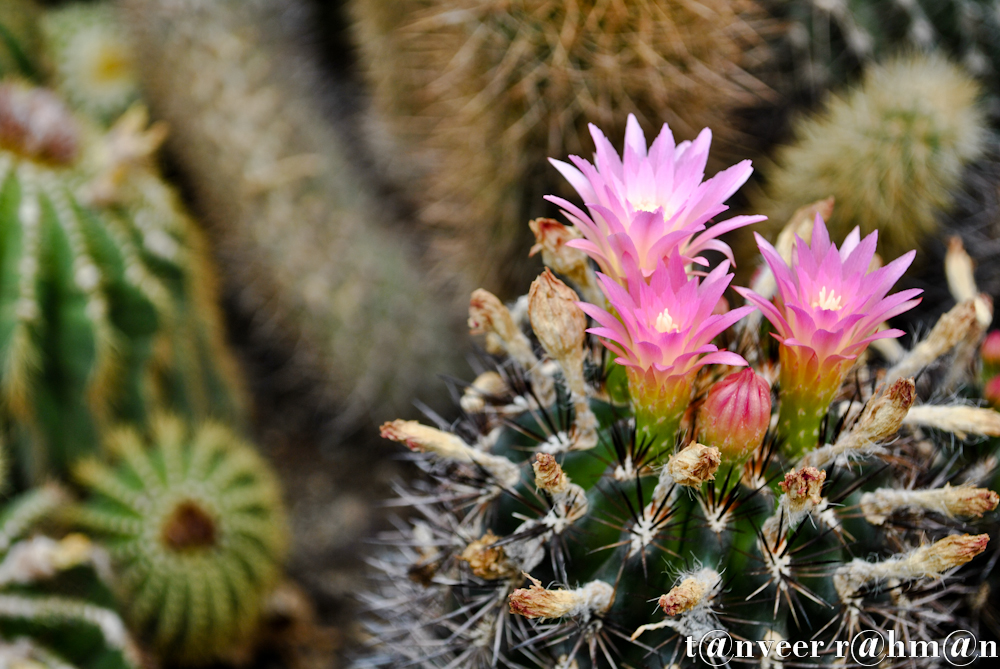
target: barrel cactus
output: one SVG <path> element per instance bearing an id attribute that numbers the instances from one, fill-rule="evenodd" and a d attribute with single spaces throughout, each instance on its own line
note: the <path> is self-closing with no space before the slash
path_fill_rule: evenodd
<path id="1" fill-rule="evenodd" d="M 138 652 L 119 616 L 110 605 L 109 592 L 100 579 L 106 576 L 107 555 L 85 536 L 76 533 L 54 538 L 39 532 L 69 501 L 68 494 L 52 484 L 4 500 L 0 507 L 0 665 L 7 667 L 42 667 L 54 669 L 68 667 L 101 667 L 112 668 L 138 666 Z M 0 480 L 7 484 L 5 472 L 0 472 Z"/>
<path id="2" fill-rule="evenodd" d="M 924 248 L 926 241 L 939 229 L 939 220 L 952 206 L 963 177 L 963 168 L 981 156 L 987 134 L 986 115 L 980 103 L 981 87 L 963 69 L 939 56 L 909 56 L 866 68 L 862 83 L 840 95 L 831 96 L 820 112 L 795 122 L 793 142 L 777 150 L 773 163 L 764 172 L 766 187 L 753 201 L 756 209 L 769 216 L 768 237 L 778 234 L 780 227 L 797 208 L 832 195 L 837 203 L 829 224 L 833 236 L 842 237 L 857 225 L 864 233 L 879 230 L 879 252 L 893 258 L 912 248 Z"/>
<path id="3" fill-rule="evenodd" d="M 238 644 L 247 642 L 261 611 L 263 600 L 277 580 L 286 548 L 287 530 L 278 482 L 267 463 L 247 444 L 222 425 L 208 423 L 192 429 L 175 416 L 160 415 L 152 420 L 150 445 L 133 428 L 122 428 L 110 435 L 108 447 L 118 464 L 89 459 L 78 464 L 74 475 L 90 494 L 89 500 L 73 514 L 77 524 L 105 543 L 111 554 L 115 580 L 127 621 L 140 638 L 147 639 L 161 655 L 181 664 L 200 664 L 224 657 Z"/>
<path id="4" fill-rule="evenodd" d="M 421 222 L 439 232 L 439 261 L 449 269 L 459 265 L 469 280 L 495 291 L 523 290 L 534 269 L 523 257 L 531 241 L 522 221 L 545 212 L 541 196 L 558 183 L 545 169 L 544 156 L 583 151 L 587 141 L 586 119 L 597 120 L 605 127 L 621 128 L 622 113 L 633 111 L 649 129 L 667 120 L 681 135 L 691 136 L 708 123 L 716 134 L 718 151 L 743 158 L 755 139 L 737 110 L 761 106 L 773 91 L 756 76 L 770 57 L 767 37 L 775 28 L 757 1 L 681 3 L 582 3 L 562 1 L 477 2 L 450 0 L 392 2 L 356 0 L 347 4 L 354 22 L 355 39 L 390 149 L 385 160 L 418 206 Z"/>
<path id="5" fill-rule="evenodd" d="M 128 115 L 108 134 L 92 132 L 50 92 L 16 83 L 0 84 L 0 227 L 3 237 L 0 270 L 0 388 L 4 440 L 14 446 L 22 477 L 37 480 L 48 472 L 62 472 L 79 455 L 97 447 L 101 428 L 113 419 L 143 420 L 154 405 L 165 404 L 198 415 L 238 416 L 242 399 L 228 351 L 223 348 L 213 287 L 198 233 L 180 210 L 175 194 L 157 178 L 148 160 L 162 138 L 162 128 L 146 130 L 141 111 Z"/>
<path id="6" fill-rule="evenodd" d="M 707 226 L 751 171 L 742 163 L 703 181 L 708 140 L 677 144 L 667 126 L 649 147 L 635 119 L 628 120 L 623 157 L 595 127 L 596 161 L 554 162 L 587 205 L 553 197 L 573 226 L 532 222 L 549 264 L 576 283 L 575 291 L 547 268 L 513 310 L 482 289 L 471 297 L 469 325 L 486 338 L 480 375 L 460 392 L 461 417 L 452 424 L 433 414 L 434 426 L 399 419 L 382 425 L 382 436 L 408 446 L 417 472 L 395 503 L 413 511 L 382 538 L 386 546 L 374 559 L 377 586 L 367 593 L 370 665 L 436 667 L 536 666 L 556 668 L 720 665 L 721 654 L 771 666 L 779 658 L 761 652 L 783 641 L 796 649 L 795 662 L 853 662 L 844 646 L 861 630 L 874 630 L 885 640 L 940 641 L 963 626 L 985 640 L 998 638 L 989 603 L 996 583 L 990 540 L 997 530 L 995 453 L 1000 414 L 975 405 L 977 346 L 992 316 L 990 302 L 977 294 L 968 257 L 956 248 L 948 268 L 957 305 L 907 350 L 896 341 L 903 333 L 884 324 L 917 304 L 919 289 L 889 293 L 915 256 L 912 251 L 882 266 L 873 261 L 878 232 L 831 241 L 819 202 L 795 212 L 775 246 L 758 237 L 764 264 L 751 285 L 730 292 L 729 261 L 707 267 L 704 251 L 732 253 L 719 234 L 760 220 L 741 216 Z"/>

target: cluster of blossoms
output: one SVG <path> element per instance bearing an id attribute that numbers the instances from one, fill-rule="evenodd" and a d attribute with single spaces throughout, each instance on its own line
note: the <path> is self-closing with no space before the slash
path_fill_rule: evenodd
<path id="1" fill-rule="evenodd" d="M 592 330 L 627 369 L 629 390 L 639 432 L 652 438 L 660 451 L 673 446 L 677 429 L 690 402 L 696 374 L 705 365 L 747 366 L 747 361 L 737 353 L 721 350 L 711 342 L 758 307 L 769 322 L 780 345 L 781 434 L 796 456 L 818 445 L 820 423 L 852 364 L 873 340 L 902 336 L 899 330 L 879 327 L 886 321 L 918 304 L 916 288 L 887 295 L 913 260 L 913 251 L 880 268 L 874 268 L 877 231 L 862 240 L 856 228 L 839 248 L 831 242 L 820 214 L 815 215 L 810 244 L 797 236 L 789 259 L 757 234 L 757 243 L 778 288 L 774 296 L 735 286 L 735 290 L 753 305 L 728 310 L 723 295 L 734 276 L 729 271 L 733 250 L 718 238 L 721 234 L 763 220 L 762 216 L 738 216 L 707 227 L 709 220 L 728 209 L 724 203 L 749 177 L 752 170 L 747 160 L 704 180 L 711 135 L 705 128 L 695 141 L 676 143 L 666 124 L 649 149 L 637 121 L 630 114 L 626 132 L 624 154 L 621 158 L 598 128 L 590 126 L 596 148 L 594 164 L 572 155 L 572 164 L 551 161 L 585 201 L 586 212 L 561 198 L 550 197 L 583 236 L 565 243 L 588 254 L 601 269 L 597 279 L 610 310 L 581 301 L 578 306 L 600 325 Z M 756 416 L 734 414 L 734 420 L 758 427 L 770 418 L 770 397 L 766 395 L 756 402 L 744 403 Z M 719 251 L 726 259 L 706 274 L 706 251 Z M 734 451 L 745 457 L 757 444 L 740 444 Z M 748 384 L 760 383 L 752 372 L 738 377 Z M 703 411 L 712 420 L 719 414 Z"/>

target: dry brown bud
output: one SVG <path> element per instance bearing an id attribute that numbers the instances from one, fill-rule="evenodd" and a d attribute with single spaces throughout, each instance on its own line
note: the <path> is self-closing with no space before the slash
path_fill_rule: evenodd
<path id="1" fill-rule="evenodd" d="M 890 382 L 903 377 L 913 376 L 952 349 L 955 345 L 963 340 L 974 330 L 980 328 L 977 317 L 976 300 L 967 300 L 957 305 L 941 316 L 926 338 L 915 346 L 906 357 L 895 365 L 887 372 L 886 381 Z"/>
<path id="2" fill-rule="evenodd" d="M 570 615 L 587 619 L 594 613 L 603 613 L 610 607 L 614 591 L 611 585 L 599 580 L 590 582 L 580 588 L 572 590 L 548 590 L 542 587 L 540 581 L 524 574 L 531 582 L 531 587 L 518 589 L 508 596 L 510 612 L 529 618 L 552 619 Z"/>
<path id="3" fill-rule="evenodd" d="M 579 358 L 582 365 L 582 349 L 586 334 L 587 321 L 586 314 L 575 304 L 579 299 L 576 293 L 546 268 L 532 283 L 529 292 L 528 313 L 532 328 L 546 352 L 561 363 L 565 360 Z"/>
<path id="4" fill-rule="evenodd" d="M 806 467 L 799 470 L 794 470 L 786 473 L 784 480 L 779 484 L 782 490 L 788 495 L 789 503 L 789 509 L 793 512 L 799 511 L 807 507 L 822 503 L 822 488 L 826 478 L 826 472 L 813 467 Z"/>
<path id="5" fill-rule="evenodd" d="M 508 558 L 503 547 L 492 547 L 500 539 L 489 530 L 479 539 L 470 543 L 458 558 L 467 562 L 473 574 L 485 580 L 494 580 L 513 577 L 517 572 L 514 565 Z"/>
<path id="6" fill-rule="evenodd" d="M 924 571 L 921 575 L 930 577 L 937 576 L 953 568 L 967 563 L 984 551 L 989 541 L 988 534 L 973 535 L 964 534 L 948 536 L 932 544 L 920 547 L 911 554 L 910 560 L 912 567 Z"/>
<path id="7" fill-rule="evenodd" d="M 902 490 L 891 488 L 884 488 L 862 494 L 860 503 L 861 509 L 866 519 L 873 524 L 881 526 L 896 509 L 907 508 L 925 510 L 939 513 L 947 517 L 981 517 L 984 513 L 994 510 L 1000 501 L 1000 497 L 993 491 L 968 485 L 953 487 L 947 484 L 943 488 L 924 490 Z"/>
<path id="8" fill-rule="evenodd" d="M 468 324 L 471 334 L 481 334 L 494 333 L 506 342 L 521 334 L 509 310 L 495 295 L 483 289 L 476 289 L 470 299 Z"/>
<path id="9" fill-rule="evenodd" d="M 697 487 L 709 480 L 714 480 L 716 472 L 721 462 L 721 453 L 717 448 L 706 446 L 698 443 L 694 443 L 670 457 L 666 466 L 667 472 L 677 484 L 692 487 Z"/>
<path id="10" fill-rule="evenodd" d="M 486 405 L 485 398 L 504 396 L 508 389 L 506 383 L 498 372 L 491 370 L 481 374 L 466 388 L 460 401 L 460 405 L 464 411 L 471 414 L 483 412 Z"/>
<path id="11" fill-rule="evenodd" d="M 553 456 L 545 453 L 537 453 L 533 468 L 535 475 L 535 486 L 553 495 L 565 492 L 569 485 L 569 479 Z"/>
<path id="12" fill-rule="evenodd" d="M 530 249 L 529 256 L 533 256 L 541 252 L 544 264 L 559 273 L 576 281 L 576 275 L 586 270 L 588 266 L 588 256 L 581 250 L 566 246 L 566 242 L 581 237 L 575 228 L 563 224 L 551 218 L 537 218 L 529 221 L 529 226 L 536 238 L 536 244 Z"/>
<path id="13" fill-rule="evenodd" d="M 671 589 L 667 594 L 661 595 L 658 601 L 658 606 L 670 617 L 691 610 L 704 599 L 709 590 L 709 585 L 696 577 L 688 577 L 679 584 Z"/>

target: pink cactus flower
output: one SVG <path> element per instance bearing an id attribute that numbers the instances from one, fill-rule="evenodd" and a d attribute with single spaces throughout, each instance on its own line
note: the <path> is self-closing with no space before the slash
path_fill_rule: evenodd
<path id="1" fill-rule="evenodd" d="M 749 367 L 730 375 L 713 385 L 698 412 L 698 441 L 704 445 L 718 448 L 724 461 L 742 462 L 762 443 L 770 422 L 771 414 L 771 396 L 769 383 Z"/>
<path id="2" fill-rule="evenodd" d="M 737 354 L 719 349 L 711 340 L 755 309 L 748 306 L 730 310 L 723 314 L 712 314 L 733 277 L 728 271 L 730 265 L 726 260 L 703 278 L 687 275 L 679 252 L 675 249 L 666 263 L 661 259 L 647 281 L 629 255 L 625 256 L 626 288 L 621 286 L 609 276 L 599 273 L 598 278 L 611 306 L 613 314 L 587 302 L 577 304 L 600 325 L 587 331 L 602 338 L 606 347 L 618 356 L 616 361 L 625 366 L 639 430 L 647 433 L 662 445 L 673 446 L 675 433 L 681 417 L 689 402 L 694 377 L 702 366 L 709 364 L 746 366 L 747 362 Z"/>
<path id="3" fill-rule="evenodd" d="M 776 279 L 778 293 L 774 303 L 746 288 L 736 287 L 736 291 L 761 310 L 776 331 L 771 334 L 779 341 L 781 404 L 779 428 L 797 454 L 815 446 L 820 422 L 854 360 L 876 339 L 901 336 L 903 332 L 897 329 L 877 330 L 883 322 L 916 306 L 921 289 L 910 289 L 886 296 L 912 262 L 916 252 L 911 251 L 880 269 L 869 271 L 876 247 L 877 231 L 861 239 L 857 227 L 848 235 L 840 249 L 831 242 L 824 221 L 816 215 L 810 246 L 797 237 L 792 266 L 788 267 L 773 246 L 756 234 L 758 246 Z"/>
<path id="4" fill-rule="evenodd" d="M 685 141 L 677 145 L 666 123 L 648 151 L 644 135 L 634 115 L 629 114 L 622 159 L 603 133 L 591 123 L 590 128 L 596 147 L 594 165 L 578 156 L 569 156 L 575 166 L 556 160 L 549 160 L 579 193 L 589 213 L 559 197 L 547 196 L 581 232 L 584 238 L 567 243 L 593 257 L 604 273 L 623 286 L 627 279 L 622 258 L 630 254 L 646 278 L 653 274 L 659 262 L 676 250 L 686 262 L 708 265 L 699 254 L 709 250 L 720 251 L 733 263 L 732 249 L 717 238 L 724 233 L 767 218 L 763 216 L 738 216 L 706 228 L 711 218 L 729 209 L 724 203 L 752 174 L 751 161 L 745 160 L 704 181 L 711 136 L 710 129 L 704 129 L 693 142 Z"/>

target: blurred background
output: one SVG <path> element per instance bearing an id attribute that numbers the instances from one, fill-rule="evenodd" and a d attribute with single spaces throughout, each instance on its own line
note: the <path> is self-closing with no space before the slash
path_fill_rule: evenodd
<path id="1" fill-rule="evenodd" d="M 463 379 L 473 378 L 475 353 L 465 325 L 469 292 L 482 286 L 507 301 L 516 300 L 542 268 L 528 220 L 560 215 L 543 195 L 573 196 L 546 158 L 593 152 L 587 123 L 595 123 L 619 146 L 629 112 L 650 136 L 667 122 L 680 141 L 712 129 L 711 173 L 748 157 L 756 168 L 751 181 L 730 203 L 733 212 L 769 215 L 756 229 L 771 239 L 799 206 L 833 195 L 832 235 L 878 229 L 883 259 L 919 249 L 907 286 L 927 291 L 911 331 L 951 306 L 941 269 L 949 238 L 958 235 L 973 258 L 980 290 L 1000 293 L 1000 153 L 996 135 L 1000 81 L 1000 4 L 989 0 L 592 0 L 134 0 L 75 2 L 0 0 L 0 419 L 5 485 L 0 518 L 0 666 L 192 666 L 343 667 L 357 638 L 354 601 L 363 587 L 365 538 L 386 521 L 380 503 L 398 474 L 394 450 L 378 440 L 378 423 L 428 410 L 449 420 Z M 747 230 L 731 238 L 743 282 L 756 267 L 756 249 Z"/>

